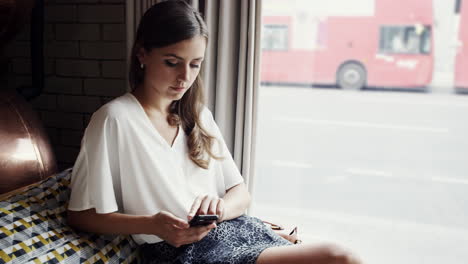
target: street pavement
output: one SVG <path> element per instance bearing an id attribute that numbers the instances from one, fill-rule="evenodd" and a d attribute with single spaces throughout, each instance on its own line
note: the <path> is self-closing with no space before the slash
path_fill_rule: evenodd
<path id="1" fill-rule="evenodd" d="M 290 226 L 298 225 L 303 238 L 309 242 L 331 242 L 345 246 L 357 253 L 367 263 L 383 264 L 388 263 L 423 263 L 427 264 L 452 263 L 465 263 L 468 258 L 468 95 L 434 92 L 414 92 L 377 90 L 347 91 L 331 88 L 310 88 L 265 86 L 260 89 L 254 187 L 254 203 L 251 214 Z"/>

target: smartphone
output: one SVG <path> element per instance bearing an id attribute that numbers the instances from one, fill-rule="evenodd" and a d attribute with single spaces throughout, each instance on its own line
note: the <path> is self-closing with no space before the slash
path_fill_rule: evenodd
<path id="1" fill-rule="evenodd" d="M 199 226 L 208 225 L 218 220 L 218 216 L 216 215 L 195 215 L 193 219 L 189 222 L 190 226 Z"/>

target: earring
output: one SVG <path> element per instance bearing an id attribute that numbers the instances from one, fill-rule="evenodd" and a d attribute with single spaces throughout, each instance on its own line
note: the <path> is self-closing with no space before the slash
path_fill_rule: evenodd
<path id="1" fill-rule="evenodd" d="M 141 70 L 142 69 L 144 69 L 144 65 L 145 66 L 142 62 L 140 65 Z"/>

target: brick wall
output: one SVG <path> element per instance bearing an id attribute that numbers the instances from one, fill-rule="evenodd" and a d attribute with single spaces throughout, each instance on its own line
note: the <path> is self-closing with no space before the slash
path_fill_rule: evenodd
<path id="1" fill-rule="evenodd" d="M 125 38 L 125 0 L 46 0 L 45 11 L 45 20 L 44 45 L 45 63 L 44 68 L 46 77 L 44 90 L 40 96 L 31 101 L 32 105 L 39 113 L 53 145 L 60 169 L 72 166 L 79 151 L 80 143 L 83 132 L 88 123 L 92 113 L 109 100 L 124 93 L 127 88 L 125 66 L 126 49 Z M 13 42 L 9 44 L 5 51 L 8 64 L 8 75 L 0 75 L 0 84 L 15 87 L 31 84 L 31 69 L 29 35 L 29 27 L 26 26 Z"/>

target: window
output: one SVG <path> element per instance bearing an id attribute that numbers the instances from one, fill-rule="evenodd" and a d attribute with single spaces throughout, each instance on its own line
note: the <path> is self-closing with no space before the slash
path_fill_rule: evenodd
<path id="1" fill-rule="evenodd" d="M 416 26 L 382 26 L 380 32 L 380 51 L 384 53 L 423 54 L 427 54 L 430 53 L 430 26 L 425 26 L 420 25 Z"/>
<path id="2" fill-rule="evenodd" d="M 288 48 L 288 27 L 285 25 L 278 25 L 271 24 L 267 25 L 264 25 L 262 35 L 262 49 L 267 50 L 287 50 Z"/>
<path id="3" fill-rule="evenodd" d="M 260 71 L 261 86 L 259 91 L 254 185 L 252 214 L 268 221 L 283 225 L 290 230 L 297 225 L 300 238 L 306 242 L 329 242 L 341 245 L 353 251 L 366 263 L 393 264 L 423 264 L 463 263 L 468 257 L 468 63 L 468 3 L 462 0 L 459 13 L 454 13 L 456 0 L 330 0 L 326 1 L 292 0 L 262 0 L 264 22 Z M 278 48 L 285 52 L 269 52 Z M 273 25 L 287 24 L 287 28 Z"/>
<path id="4" fill-rule="evenodd" d="M 317 41 L 316 48 L 321 48 L 326 47 L 327 39 L 327 24 L 324 22 L 320 21 L 318 24 L 317 29 L 318 27 L 317 37 Z"/>

